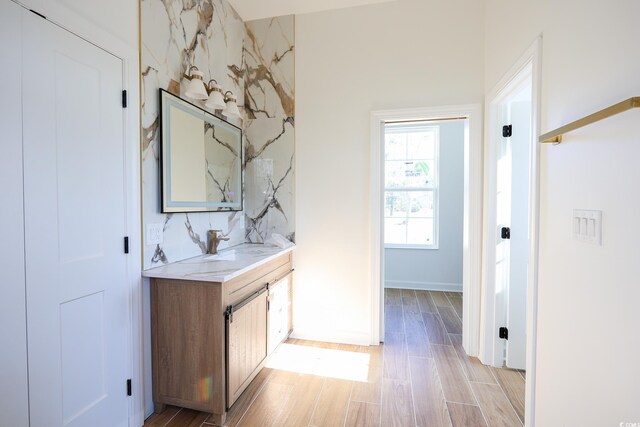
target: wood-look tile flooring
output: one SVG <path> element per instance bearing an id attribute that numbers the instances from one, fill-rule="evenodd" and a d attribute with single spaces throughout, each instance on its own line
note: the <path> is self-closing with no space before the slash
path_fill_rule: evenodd
<path id="1" fill-rule="evenodd" d="M 462 297 L 460 293 L 387 289 L 385 295 L 385 345 L 366 347 L 288 339 L 272 356 L 266 366 L 229 411 L 226 425 L 245 427 L 275 426 L 280 427 L 366 426 L 395 427 L 408 426 L 435 427 L 442 426 L 455 427 L 460 426 L 515 427 L 523 425 L 525 377 L 523 372 L 485 367 L 478 359 L 467 357 L 462 347 Z M 164 413 L 150 417 L 145 423 L 145 427 L 208 427 L 212 425 L 206 413 L 169 406 Z"/>

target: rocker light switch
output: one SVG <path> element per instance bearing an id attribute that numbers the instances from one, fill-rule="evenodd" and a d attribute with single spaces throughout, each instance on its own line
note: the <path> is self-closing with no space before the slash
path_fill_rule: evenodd
<path id="1" fill-rule="evenodd" d="M 592 210 L 573 210 L 573 217 L 572 221 L 573 227 L 573 237 L 577 240 L 601 246 L 602 244 L 602 211 Z"/>

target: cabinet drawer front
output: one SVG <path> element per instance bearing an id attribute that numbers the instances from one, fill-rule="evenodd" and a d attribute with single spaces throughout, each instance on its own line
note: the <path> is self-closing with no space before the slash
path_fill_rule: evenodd
<path id="1" fill-rule="evenodd" d="M 291 270 L 291 254 L 286 254 L 252 271 L 242 275 L 230 281 L 225 283 L 225 291 L 227 294 L 226 305 L 233 305 L 238 303 L 265 285 L 271 283 Z"/>

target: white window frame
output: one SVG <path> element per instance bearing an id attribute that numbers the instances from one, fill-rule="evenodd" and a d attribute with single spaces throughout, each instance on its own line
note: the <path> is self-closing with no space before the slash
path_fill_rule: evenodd
<path id="1" fill-rule="evenodd" d="M 387 191 L 407 192 L 416 191 L 431 191 L 433 195 L 433 241 L 431 245 L 405 243 L 401 244 L 388 243 L 384 242 L 384 234 L 383 241 L 384 248 L 393 249 L 435 250 L 439 250 L 439 198 L 440 176 L 440 130 L 439 126 L 430 124 L 430 121 L 425 121 L 420 124 L 426 124 L 426 127 L 431 127 L 435 128 L 434 149 L 434 164 L 435 170 L 433 182 L 432 184 L 423 188 L 413 187 L 406 187 L 387 189 L 386 185 L 383 185 L 383 196 L 386 196 Z M 386 161 L 385 156 L 386 138 L 382 145 L 383 173 L 383 183 L 386 182 Z M 383 214 L 383 223 L 387 217 Z M 386 136 L 386 129 L 383 134 Z M 386 123 L 391 124 L 392 122 Z"/>

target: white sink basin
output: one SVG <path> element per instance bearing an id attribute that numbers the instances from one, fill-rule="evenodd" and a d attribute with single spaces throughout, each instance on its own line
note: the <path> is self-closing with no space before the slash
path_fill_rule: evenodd
<path id="1" fill-rule="evenodd" d="M 224 252 L 209 256 L 204 258 L 205 260 L 216 261 L 233 261 L 237 259 L 236 256 L 236 252 L 234 251 L 227 251 L 225 252 Z"/>

